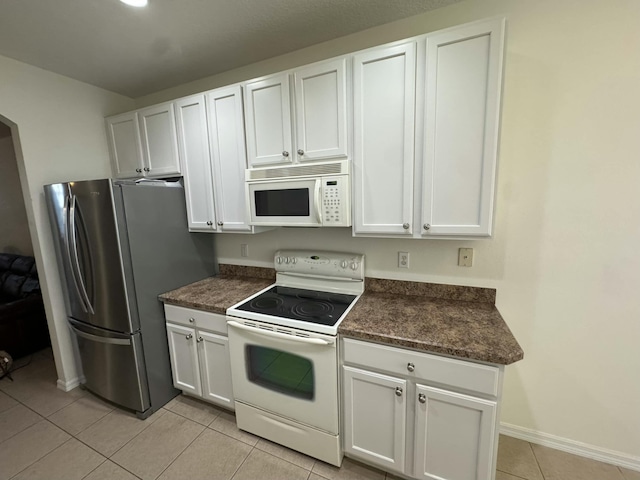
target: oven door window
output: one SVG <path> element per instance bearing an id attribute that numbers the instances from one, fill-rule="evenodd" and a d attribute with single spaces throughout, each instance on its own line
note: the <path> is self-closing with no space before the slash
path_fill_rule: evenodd
<path id="1" fill-rule="evenodd" d="M 292 216 L 299 217 L 307 217 L 310 215 L 309 188 L 289 188 L 287 189 L 259 190 L 254 191 L 255 199 L 255 212 L 257 217 L 288 217 Z"/>
<path id="2" fill-rule="evenodd" d="M 268 389 L 293 397 L 308 400 L 313 400 L 315 395 L 314 371 L 312 362 L 306 358 L 278 350 L 256 345 L 245 345 L 247 372 L 249 381 Z"/>

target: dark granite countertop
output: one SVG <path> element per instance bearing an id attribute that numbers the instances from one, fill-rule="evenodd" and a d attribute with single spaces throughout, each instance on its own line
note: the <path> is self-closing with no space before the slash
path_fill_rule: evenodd
<path id="1" fill-rule="evenodd" d="M 271 269 L 267 269 L 256 267 L 248 267 L 238 268 L 234 266 L 220 265 L 221 274 L 215 277 L 211 277 L 160 295 L 159 299 L 166 304 L 198 309 L 221 314 L 225 314 L 228 308 L 274 283 L 275 279 L 275 272 Z"/>
<path id="2" fill-rule="evenodd" d="M 367 278 L 365 292 L 337 329 L 340 335 L 472 360 L 505 365 L 511 364 L 523 358 L 523 351 L 495 306 L 495 289 Z M 159 297 L 164 303 L 224 314 L 226 309 L 275 282 L 275 270 L 266 268 L 220 265 L 221 274 L 163 294 Z"/>

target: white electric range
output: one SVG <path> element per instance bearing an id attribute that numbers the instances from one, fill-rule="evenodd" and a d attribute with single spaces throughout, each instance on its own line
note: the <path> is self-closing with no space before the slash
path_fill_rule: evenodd
<path id="1" fill-rule="evenodd" d="M 339 325 L 364 291 L 364 255 L 349 253 L 300 250 L 282 250 L 275 253 L 276 283 L 228 309 L 229 343 L 237 423 L 240 428 L 339 467 L 342 457 L 339 435 L 338 412 L 338 374 L 337 331 Z"/>

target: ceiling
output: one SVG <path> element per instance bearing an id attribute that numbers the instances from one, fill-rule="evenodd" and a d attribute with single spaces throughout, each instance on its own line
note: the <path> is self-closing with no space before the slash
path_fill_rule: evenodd
<path id="1" fill-rule="evenodd" d="M 129 7 L 116 0 L 0 0 L 0 54 L 134 98 L 289 52 L 308 46 L 454 3 L 461 0 L 150 0 L 146 8 Z"/>

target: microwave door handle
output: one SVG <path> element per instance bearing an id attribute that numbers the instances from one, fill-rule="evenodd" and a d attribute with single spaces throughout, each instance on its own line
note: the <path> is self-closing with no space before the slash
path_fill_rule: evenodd
<path id="1" fill-rule="evenodd" d="M 227 324 L 232 327 L 260 335 L 273 337 L 298 343 L 303 343 L 323 346 L 332 345 L 332 343 L 323 339 L 317 338 L 313 338 L 299 337 L 287 334 L 280 333 L 253 327 L 242 324 L 232 320 L 228 320 Z"/>
<path id="2" fill-rule="evenodd" d="M 317 179 L 315 183 L 315 193 L 314 191 L 315 199 L 315 207 L 317 220 L 320 225 L 324 224 L 322 220 L 321 197 L 321 180 Z"/>

